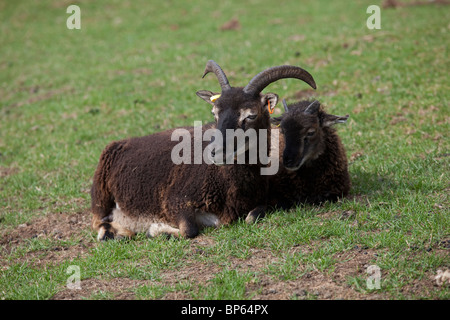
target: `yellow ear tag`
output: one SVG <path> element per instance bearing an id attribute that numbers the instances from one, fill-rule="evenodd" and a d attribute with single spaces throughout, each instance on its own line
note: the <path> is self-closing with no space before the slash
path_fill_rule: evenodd
<path id="1" fill-rule="evenodd" d="M 218 94 L 210 97 L 211 102 L 214 102 L 222 95 Z"/>

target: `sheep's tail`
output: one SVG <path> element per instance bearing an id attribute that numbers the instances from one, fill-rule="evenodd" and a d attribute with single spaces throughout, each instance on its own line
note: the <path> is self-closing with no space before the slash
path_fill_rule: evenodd
<path id="1" fill-rule="evenodd" d="M 92 222 L 92 227 L 97 233 L 97 238 L 99 241 L 104 240 L 127 237 L 133 237 L 135 233 L 125 228 L 121 225 L 113 220 L 113 212 L 115 207 L 115 203 L 109 192 L 102 190 L 105 192 L 98 192 L 96 183 L 94 182 L 91 192 L 92 202 L 92 211 L 93 215 Z"/>
<path id="2" fill-rule="evenodd" d="M 100 160 L 94 175 L 93 182 L 91 189 L 91 206 L 92 212 L 97 219 L 97 220 L 101 221 L 110 215 L 115 206 L 115 202 L 114 197 L 111 192 L 108 186 L 108 173 L 110 170 L 108 151 L 110 150 L 109 145 L 103 152 L 100 158 Z"/>
<path id="3" fill-rule="evenodd" d="M 112 163 L 121 150 L 123 145 L 119 140 L 108 145 L 102 153 L 93 179 L 93 184 L 91 190 L 91 209 L 93 214 L 92 223 L 92 228 L 98 232 L 98 240 L 103 240 L 126 236 L 126 237 L 130 237 L 135 234 L 113 221 L 113 211 L 116 206 L 115 199 L 108 186 L 108 177 L 113 164 Z"/>
<path id="4" fill-rule="evenodd" d="M 101 190 L 99 183 L 96 181 L 97 173 L 94 177 L 94 181 L 93 185 L 91 189 L 91 209 L 93 214 L 92 223 L 92 228 L 98 232 L 98 240 L 102 240 L 110 238 L 114 238 L 114 230 L 111 225 L 112 219 L 112 213 L 115 203 L 111 195 L 108 190 Z"/>

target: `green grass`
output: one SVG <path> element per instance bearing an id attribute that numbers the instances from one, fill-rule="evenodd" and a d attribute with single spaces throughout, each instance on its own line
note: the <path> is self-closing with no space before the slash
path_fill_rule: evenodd
<path id="1" fill-rule="evenodd" d="M 0 266 L 0 299 L 49 299 L 65 292 L 68 265 L 80 265 L 82 281 L 131 280 L 138 284 L 123 290 L 137 299 L 162 299 L 168 297 L 199 299 L 249 299 L 266 294 L 267 283 L 306 283 L 308 275 L 322 274 L 333 279 L 340 267 L 351 263 L 341 257 L 364 248 L 368 253 L 365 263 L 378 265 L 382 271 L 381 290 L 367 290 L 364 263 L 347 275 L 343 285 L 364 298 L 417 299 L 450 299 L 448 287 L 433 286 L 437 269 L 450 269 L 449 249 L 443 243 L 450 240 L 449 189 L 449 84 L 448 77 L 449 15 L 447 7 L 430 5 L 381 10 L 382 30 L 368 30 L 366 9 L 372 2 L 307 1 L 303 3 L 265 0 L 261 2 L 213 1 L 147 3 L 142 1 L 80 1 L 82 30 L 67 30 L 66 25 L 68 2 L 44 1 L 16 1 L 0 3 L 0 230 L 2 242 Z M 214 75 L 201 79 L 207 59 L 214 59 L 224 68 L 233 87 L 245 85 L 258 71 L 275 65 L 290 64 L 302 66 L 313 74 L 318 86 L 315 97 L 325 104 L 331 113 L 350 116 L 349 124 L 338 129 L 348 154 L 353 187 L 349 199 L 320 207 L 302 206 L 288 212 L 277 211 L 255 225 L 249 226 L 242 221 L 223 228 L 205 230 L 200 240 L 137 239 L 96 244 L 95 235 L 86 228 L 68 238 L 59 239 L 51 236 L 26 237 L 17 243 L 7 242 L 8 235 L 41 218 L 57 214 L 78 215 L 87 211 L 90 204 L 89 187 L 100 153 L 110 141 L 132 136 L 141 136 L 177 126 L 193 125 L 194 120 L 211 121 L 209 107 L 194 94 L 201 89 L 217 91 L 219 87 Z M 296 92 L 307 87 L 296 80 L 282 80 L 266 88 L 293 103 Z M 88 299 L 114 299 L 121 296 L 114 290 L 99 289 L 81 294 Z M 220 25 L 234 17 L 242 24 L 239 30 L 220 30 Z M 196 266 L 211 277 L 189 279 Z M 171 282 L 167 277 L 185 271 L 189 278 Z M 308 291 L 306 298 L 322 298 Z"/>

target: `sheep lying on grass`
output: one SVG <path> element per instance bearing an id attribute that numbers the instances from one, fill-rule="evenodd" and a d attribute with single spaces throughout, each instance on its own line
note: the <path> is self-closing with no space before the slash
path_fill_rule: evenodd
<path id="1" fill-rule="evenodd" d="M 260 171 L 262 164 L 207 165 L 204 161 L 200 164 L 175 164 L 171 156 L 173 148 L 179 143 L 171 139 L 174 129 L 146 136 L 127 139 L 110 143 L 102 153 L 94 176 L 91 192 L 93 219 L 92 224 L 94 229 L 98 231 L 98 240 L 121 237 L 130 237 L 139 232 L 145 232 L 152 237 L 161 234 L 166 234 L 191 238 L 196 236 L 202 227 L 223 225 L 247 215 L 249 221 L 253 221 L 259 216 L 263 215 L 267 201 L 268 181 L 267 176 L 262 176 Z M 244 87 L 231 87 L 222 69 L 213 61 L 208 61 L 205 73 L 214 72 L 219 81 L 221 88 L 220 97 L 210 91 L 200 91 L 196 94 L 212 105 L 216 124 L 202 127 L 203 132 L 213 126 L 220 132 L 225 133 L 227 129 L 259 130 L 263 129 L 269 132 L 266 138 L 270 140 L 270 120 L 269 111 L 275 107 L 279 96 L 273 93 L 261 94 L 261 91 L 271 83 L 283 78 L 298 78 L 315 87 L 314 79 L 304 70 L 293 66 L 282 66 L 270 68 L 258 74 Z M 191 139 L 191 150 L 195 150 L 195 140 Z M 208 141 L 203 141 L 202 152 L 207 147 Z M 224 134 L 223 149 L 228 145 Z M 215 154 L 211 151 L 211 156 L 215 159 Z M 250 150 L 240 150 L 246 153 Z M 196 129 L 190 128 L 190 132 Z"/>
<path id="2" fill-rule="evenodd" d="M 283 164 L 278 174 L 270 177 L 270 204 L 286 209 L 301 203 L 319 203 L 327 201 L 335 201 L 339 198 L 348 195 L 351 185 L 348 169 L 348 163 L 345 150 L 338 135 L 332 125 L 339 123 L 345 123 L 349 116 L 342 117 L 329 114 L 325 112 L 318 101 L 310 102 L 304 100 L 288 106 L 284 100 L 285 113 L 281 116 L 272 119 L 272 123 L 281 127 L 280 143 L 280 160 Z"/>

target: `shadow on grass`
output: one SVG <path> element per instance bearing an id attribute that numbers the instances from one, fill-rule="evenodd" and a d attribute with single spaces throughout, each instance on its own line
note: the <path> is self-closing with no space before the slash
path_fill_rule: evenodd
<path id="1" fill-rule="evenodd" d="M 436 184 L 431 184 L 421 177 L 415 177 L 407 176 L 399 178 L 392 178 L 393 173 L 386 175 L 380 174 L 376 172 L 368 172 L 359 168 L 351 168 L 351 176 L 352 186 L 350 194 L 354 196 L 365 196 L 371 198 L 383 197 L 387 200 L 394 198 L 410 196 L 414 193 L 419 193 L 425 195 L 438 192 L 442 189 Z"/>

